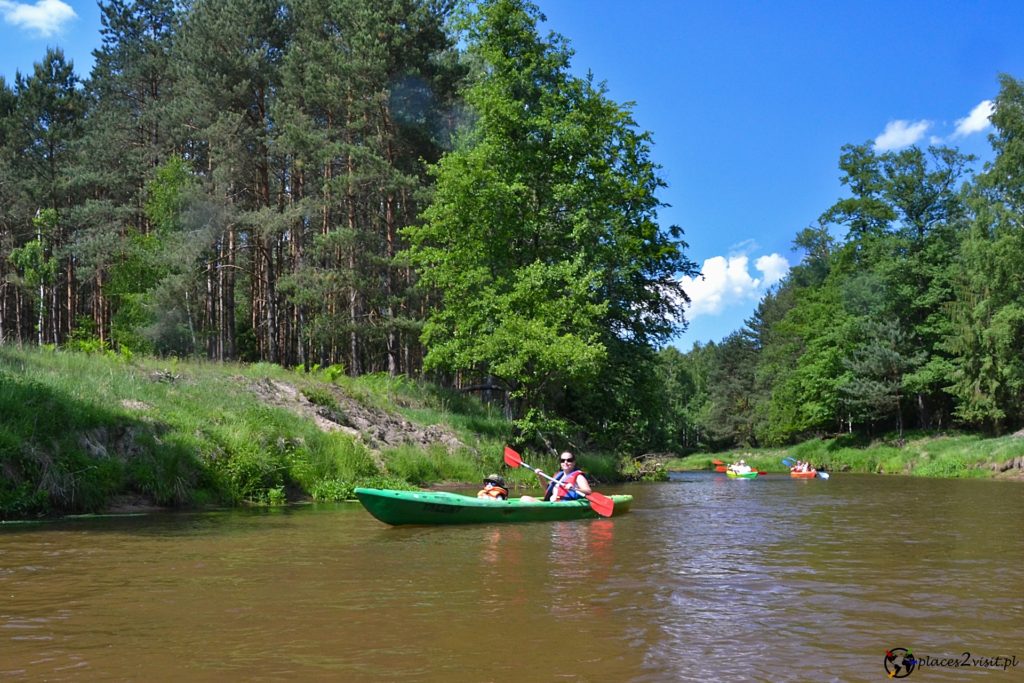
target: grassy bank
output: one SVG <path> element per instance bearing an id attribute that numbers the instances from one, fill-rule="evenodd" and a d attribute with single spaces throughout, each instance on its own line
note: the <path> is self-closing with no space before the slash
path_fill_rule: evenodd
<path id="1" fill-rule="evenodd" d="M 995 438 L 962 434 L 917 435 L 906 438 L 902 444 L 886 440 L 860 442 L 846 438 L 811 440 L 792 447 L 777 449 L 743 449 L 713 454 L 697 454 L 670 461 L 667 467 L 680 470 L 713 469 L 713 459 L 730 462 L 743 458 L 752 466 L 765 471 L 785 472 L 787 468 L 780 461 L 787 457 L 806 461 L 832 472 L 850 472 L 960 478 L 1021 477 L 1020 459 L 1024 459 L 1024 438 L 1012 435 Z"/>
<path id="2" fill-rule="evenodd" d="M 354 379 L 329 371 L 306 374 L 266 364 L 248 366 L 45 350 L 0 349 L 0 519 L 98 511 L 145 505 L 188 507 L 280 504 L 295 499 L 332 500 L 350 499 L 354 486 L 412 488 L 444 482 L 478 482 L 488 472 L 503 471 L 515 485 L 537 488 L 533 473 L 502 468 L 502 447 L 511 433 L 511 425 L 499 413 L 470 398 L 410 380 L 375 376 Z M 615 472 L 614 458 L 592 458 L 587 467 L 610 478 Z M 405 441 L 376 442 L 373 435 L 386 429 L 369 419 L 396 430 Z M 537 458 L 535 464 L 555 472 L 554 460 Z"/>

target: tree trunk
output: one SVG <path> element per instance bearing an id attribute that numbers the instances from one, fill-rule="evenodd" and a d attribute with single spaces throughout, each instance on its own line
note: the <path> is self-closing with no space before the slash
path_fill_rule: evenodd
<path id="1" fill-rule="evenodd" d="M 267 347 L 267 361 L 274 363 L 278 362 L 277 333 L 278 335 L 275 295 L 275 277 L 272 247 L 272 237 L 268 236 L 264 245 L 266 272 L 266 278 L 265 291 L 266 301 Z"/>

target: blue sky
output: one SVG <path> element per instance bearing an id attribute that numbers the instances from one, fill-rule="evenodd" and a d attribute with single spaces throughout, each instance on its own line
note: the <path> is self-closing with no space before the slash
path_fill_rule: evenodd
<path id="1" fill-rule="evenodd" d="M 673 342 L 685 351 L 695 342 L 718 341 L 749 318 L 764 290 L 801 258 L 791 250 L 792 238 L 844 194 L 837 167 L 841 146 L 848 143 L 874 143 L 879 150 L 935 142 L 954 145 L 985 160 L 991 158 L 985 105 L 997 95 L 999 72 L 1024 79 L 1024 1 L 858 1 L 599 0 L 535 0 L 548 19 L 544 28 L 567 36 L 576 54 L 572 65 L 579 75 L 591 71 L 617 102 L 632 101 L 638 126 L 654 135 L 653 156 L 669 186 L 660 195 L 671 207 L 661 211 L 662 223 L 684 227 L 689 257 L 701 266 L 706 278 L 685 284 L 693 300 L 688 331 Z M 100 45 L 99 12 L 95 2 L 51 0 L 28 2 L 0 0 L 0 74 L 11 84 L 16 68 L 27 74 L 49 46 L 61 46 L 82 77 L 87 76 L 92 64 L 91 51 Z"/>

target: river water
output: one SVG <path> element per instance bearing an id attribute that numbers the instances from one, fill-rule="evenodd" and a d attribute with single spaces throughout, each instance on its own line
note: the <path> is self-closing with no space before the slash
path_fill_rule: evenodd
<path id="1" fill-rule="evenodd" d="M 836 474 L 829 480 L 793 480 L 778 474 L 747 482 L 707 473 L 685 473 L 669 482 L 600 489 L 635 496 L 632 512 L 610 519 L 511 525 L 391 528 L 373 519 L 357 503 L 281 509 L 74 519 L 54 523 L 0 525 L 0 680 L 168 680 L 495 681 L 885 681 L 885 651 L 903 647 L 930 664 L 912 671 L 912 681 L 1024 681 L 1024 484 L 1012 482 L 945 480 Z"/>

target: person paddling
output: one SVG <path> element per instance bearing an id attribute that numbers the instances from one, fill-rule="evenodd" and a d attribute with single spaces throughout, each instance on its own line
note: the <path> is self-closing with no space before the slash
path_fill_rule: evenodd
<path id="1" fill-rule="evenodd" d="M 567 484 L 584 493 L 591 493 L 592 489 L 583 471 L 577 468 L 575 457 L 571 452 L 565 451 L 559 456 L 560 470 L 554 477 L 555 481 L 549 482 L 543 500 L 555 502 L 562 500 L 572 500 L 584 498 L 577 490 L 561 485 L 563 483 Z"/>
<path id="2" fill-rule="evenodd" d="M 552 477 L 550 483 L 545 479 L 542 471 L 536 468 L 533 469 L 542 483 L 547 485 L 543 501 L 552 502 L 581 499 L 585 497 L 580 492 L 589 494 L 593 492 L 584 473 L 575 467 L 575 456 L 567 451 L 559 455 L 560 471 Z M 537 498 L 525 495 L 520 498 L 525 502 L 539 502 Z M 564 486 L 560 483 L 564 481 L 566 485 L 576 487 L 579 491 Z"/>
<path id="3" fill-rule="evenodd" d="M 586 478 L 582 472 L 577 472 L 575 466 L 575 458 L 570 452 L 563 453 L 560 457 L 561 469 L 558 479 L 554 477 L 549 477 L 538 468 L 533 467 L 524 462 L 519 454 L 513 449 L 506 445 L 504 449 L 504 462 L 512 468 L 525 467 L 534 471 L 540 478 L 556 481 L 564 491 L 571 481 L 576 487 L 577 497 L 583 497 L 594 512 L 603 517 L 611 517 L 614 513 L 615 502 L 612 498 L 592 490 Z M 520 500 L 524 502 L 543 502 L 528 496 L 523 496 Z"/>

